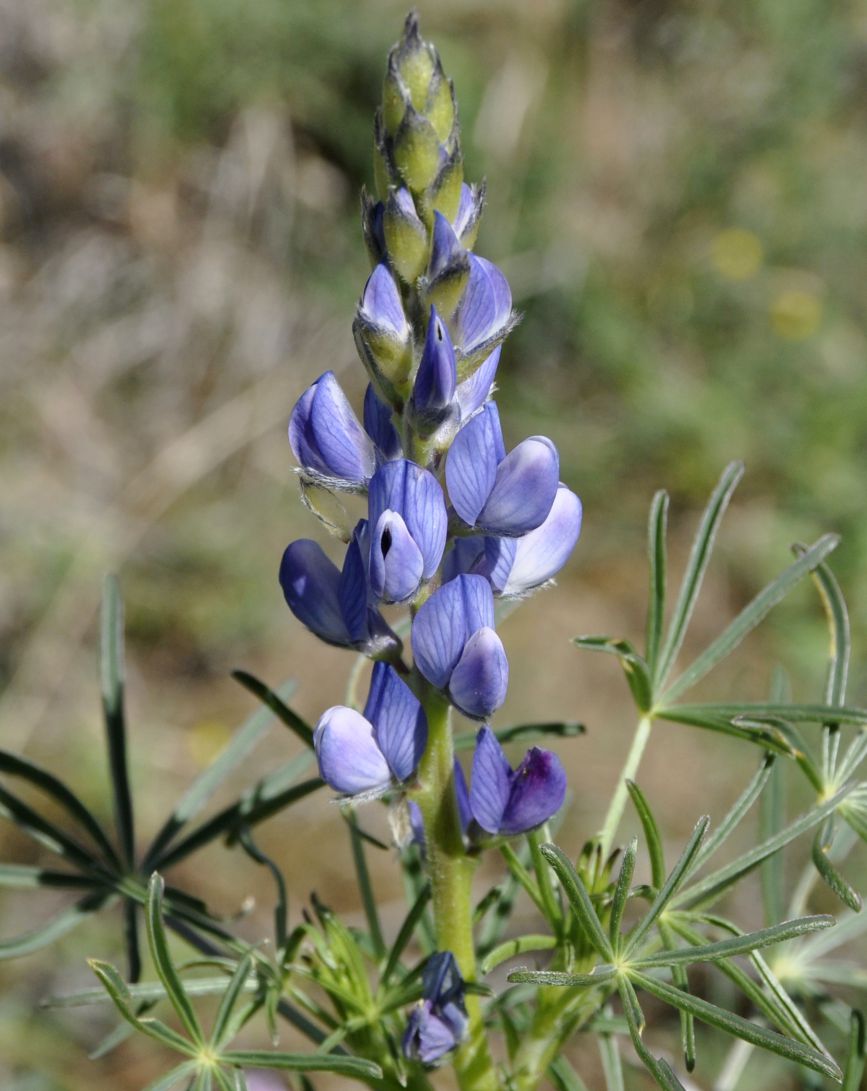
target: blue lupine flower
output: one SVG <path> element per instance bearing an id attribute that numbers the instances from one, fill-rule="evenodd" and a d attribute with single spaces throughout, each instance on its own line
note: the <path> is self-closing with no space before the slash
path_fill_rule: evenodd
<path id="1" fill-rule="evenodd" d="M 494 607 L 491 586 L 483 576 L 460 575 L 433 593 L 418 611 L 413 623 L 411 639 L 416 666 L 424 677 L 436 687 L 448 694 L 453 704 L 471 718 L 485 719 L 504 702 L 508 685 L 508 663 L 502 643 L 494 630 Z"/>
<path id="2" fill-rule="evenodd" d="M 289 440 L 295 457 L 305 470 L 341 487 L 363 487 L 376 470 L 376 453 L 373 440 L 360 425 L 333 372 L 328 370 L 308 388 L 295 405 L 289 422 Z"/>
<path id="3" fill-rule="evenodd" d="M 540 526 L 551 511 L 559 484 L 559 456 L 553 444 L 547 437 L 535 436 L 523 441 L 507 455 L 496 405 L 490 401 L 459 431 L 450 449 L 446 465 L 446 479 L 450 500 L 460 518 L 468 525 L 498 536 L 518 537 Z"/>
<path id="4" fill-rule="evenodd" d="M 453 954 L 448 950 L 431 955 L 423 971 L 423 998 L 410 1014 L 403 1040 L 403 1049 L 406 1056 L 427 1065 L 433 1064 L 460 1043 L 465 1034 L 468 1020 L 465 1004 L 465 985 Z"/>
<path id="5" fill-rule="evenodd" d="M 504 275 L 491 261 L 469 253 L 469 278 L 455 318 L 454 341 L 470 371 L 504 339 L 513 327 L 516 320 L 512 310 L 511 290 Z"/>
<path id="6" fill-rule="evenodd" d="M 392 274 L 386 262 L 379 262 L 367 279 L 356 315 L 362 322 L 364 326 L 388 336 L 403 344 L 410 336 L 410 328 L 404 312 L 399 290 Z"/>
<path id="7" fill-rule="evenodd" d="M 478 733 L 472 768 L 469 802 L 473 818 L 480 828 L 491 835 L 514 836 L 532 830 L 547 821 L 564 803 L 567 784 L 566 775 L 557 755 L 536 747 L 530 749 L 516 770 L 512 769 L 496 736 L 489 727 L 483 726 Z"/>
<path id="8" fill-rule="evenodd" d="M 466 422 L 485 402 L 491 393 L 501 354 L 501 346 L 497 346 L 473 373 L 469 378 L 459 383 L 456 388 L 455 399 L 459 408 L 461 422 Z"/>
<path id="9" fill-rule="evenodd" d="M 403 309 L 399 288 L 387 263 L 383 260 L 377 264 L 366 283 L 353 325 L 353 330 L 360 355 L 372 378 L 385 392 L 402 391 L 408 379 L 412 363 L 412 331 Z"/>
<path id="10" fill-rule="evenodd" d="M 436 309 L 432 305 L 429 319 L 425 343 L 413 386 L 412 407 L 416 421 L 428 425 L 437 425 L 443 422 L 451 410 L 457 384 L 455 355 L 450 336 Z"/>
<path id="11" fill-rule="evenodd" d="M 495 593 L 505 596 L 520 596 L 544 584 L 555 576 L 568 559 L 580 535 L 582 520 L 581 500 L 561 482 L 548 516 L 540 526 L 519 538 L 504 538 L 475 536 L 457 539 L 445 562 L 444 579 L 449 580 L 459 573 L 475 573 L 485 576 L 490 582 Z"/>
<path id="12" fill-rule="evenodd" d="M 377 610 L 369 606 L 365 558 L 367 550 L 367 524 L 362 520 L 355 529 L 341 570 L 328 558 L 318 543 L 305 539 L 293 542 L 286 548 L 281 562 L 279 578 L 287 604 L 298 619 L 325 642 L 342 647 L 351 647 L 373 657 L 385 657 L 399 648 L 400 643 Z"/>
<path id="13" fill-rule="evenodd" d="M 436 572 L 443 554 L 447 531 L 447 517 L 442 490 L 437 480 L 430 472 L 407 460 L 399 459 L 383 465 L 372 478 L 369 487 L 370 558 L 369 571 L 370 587 L 375 598 L 384 602 L 399 603 L 408 601 L 414 597 L 422 583 Z"/>
<path id="14" fill-rule="evenodd" d="M 435 284 L 440 278 L 455 273 L 459 270 L 468 274 L 470 265 L 468 252 L 463 247 L 454 229 L 446 217 L 439 212 L 435 212 L 431 243 L 431 253 L 428 268 L 428 279 L 431 284 Z"/>
<path id="15" fill-rule="evenodd" d="M 485 201 L 485 184 L 473 185 L 462 183 L 458 210 L 452 225 L 455 234 L 464 248 L 469 250 L 473 248 L 477 234 L 480 220 Z"/>
<path id="16" fill-rule="evenodd" d="M 368 384 L 365 394 L 363 406 L 364 429 L 373 441 L 382 460 L 389 461 L 402 457 L 402 448 L 398 432 L 392 421 L 392 408 L 379 398 L 372 384 Z"/>
<path id="17" fill-rule="evenodd" d="M 425 748 L 427 737 L 427 722 L 419 701 L 390 665 L 378 661 L 374 666 L 369 694 L 363 714 L 344 706 L 333 706 L 322 715 L 314 732 L 314 744 L 322 778 L 335 790 L 348 796 L 379 795 L 393 786 L 406 783 L 413 777 Z"/>

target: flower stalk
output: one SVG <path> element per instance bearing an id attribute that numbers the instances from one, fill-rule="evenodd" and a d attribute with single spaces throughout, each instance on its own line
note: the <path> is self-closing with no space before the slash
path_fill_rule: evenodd
<path id="1" fill-rule="evenodd" d="M 428 721 L 428 744 L 419 768 L 420 789 L 414 795 L 424 820 L 435 927 L 438 949 L 452 951 L 465 980 L 476 980 L 477 968 L 473 930 L 472 880 L 477 860 L 466 853 L 455 788 L 454 753 L 451 723 L 451 706 L 435 691 L 428 690 L 422 702 Z M 499 1086 L 485 1031 L 479 997 L 470 994 L 467 998 L 468 1025 L 465 1038 L 455 1054 L 454 1064 L 460 1087 L 465 1091 L 495 1091 Z"/>

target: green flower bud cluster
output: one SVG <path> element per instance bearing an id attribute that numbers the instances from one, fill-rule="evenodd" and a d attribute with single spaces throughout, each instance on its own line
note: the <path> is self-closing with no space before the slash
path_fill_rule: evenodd
<path id="1" fill-rule="evenodd" d="M 416 199 L 422 215 L 430 226 L 434 210 L 439 211 L 450 220 L 454 219 L 459 206 L 463 173 L 456 102 L 453 85 L 444 72 L 436 49 L 420 37 L 417 13 L 411 12 L 406 21 L 402 38 L 389 54 L 382 104 L 375 121 L 375 176 L 377 192 L 385 200 L 391 187 L 405 185 Z"/>

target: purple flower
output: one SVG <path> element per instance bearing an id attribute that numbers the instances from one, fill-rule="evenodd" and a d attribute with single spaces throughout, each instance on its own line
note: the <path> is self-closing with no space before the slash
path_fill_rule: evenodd
<path id="1" fill-rule="evenodd" d="M 365 430 L 373 441 L 383 461 L 389 461 L 402 457 L 402 449 L 399 434 L 392 421 L 392 408 L 379 398 L 372 384 L 368 384 L 364 397 L 363 416 Z"/>
<path id="2" fill-rule="evenodd" d="M 385 262 L 379 262 L 367 280 L 357 312 L 357 317 L 364 326 L 403 343 L 409 338 L 410 330 L 403 308 L 399 289 L 390 270 Z"/>
<path id="3" fill-rule="evenodd" d="M 418 611 L 412 626 L 412 646 L 416 665 L 423 676 L 436 687 L 448 693 L 453 704 L 470 718 L 485 719 L 504 702 L 508 685 L 508 663 L 502 643 L 494 630 L 493 592 L 487 580 L 477 575 L 460 575 L 436 591 Z"/>
<path id="4" fill-rule="evenodd" d="M 290 445 L 299 463 L 308 471 L 342 487 L 363 487 L 376 469 L 376 453 L 373 441 L 360 425 L 333 372 L 328 370 L 308 388 L 295 405 L 290 419 L 289 430 Z"/>
<path id="5" fill-rule="evenodd" d="M 427 1065 L 433 1064 L 445 1054 L 457 1046 L 466 1033 L 467 1017 L 465 1002 L 465 986 L 453 954 L 448 950 L 431 955 L 423 971 L 423 999 L 410 1014 L 403 1040 L 403 1049 L 406 1056 Z"/>
<path id="6" fill-rule="evenodd" d="M 456 435 L 446 463 L 446 479 L 450 499 L 458 515 L 468 525 L 498 536 L 517 537 L 540 526 L 550 513 L 558 489 L 559 475 L 559 458 L 553 443 L 545 437 L 535 436 L 523 441 L 507 455 L 496 405 L 489 401 Z"/>
<path id="7" fill-rule="evenodd" d="M 456 316 L 453 330 L 455 342 L 469 371 L 490 353 L 507 335 L 515 324 L 511 293 L 506 277 L 494 264 L 473 254 L 469 254 L 469 277 Z"/>
<path id="8" fill-rule="evenodd" d="M 370 553 L 369 576 L 371 590 L 376 599 L 391 603 L 407 602 L 414 597 L 422 583 L 436 572 L 444 550 L 447 531 L 447 516 L 441 486 L 430 472 L 407 460 L 401 459 L 384 464 L 371 479 L 369 490 Z"/>
<path id="9" fill-rule="evenodd" d="M 580 535 L 582 520 L 581 500 L 561 482 L 548 516 L 540 526 L 519 538 L 475 537 L 457 539 L 447 557 L 444 569 L 444 579 L 449 580 L 459 573 L 474 573 L 483 575 L 489 580 L 495 593 L 508 597 L 523 595 L 552 579 L 567 561 Z"/>
<path id="10" fill-rule="evenodd" d="M 454 351 L 449 333 L 433 305 L 430 312 L 425 343 L 413 386 L 412 407 L 415 420 L 426 425 L 435 426 L 441 423 L 449 414 L 456 391 L 456 365 Z"/>
<path id="11" fill-rule="evenodd" d="M 455 397 L 459 407 L 461 421 L 465 422 L 483 405 L 490 395 L 496 374 L 501 352 L 501 346 L 497 346 L 473 373 L 470 377 L 457 385 Z"/>
<path id="12" fill-rule="evenodd" d="M 291 543 L 284 552 L 280 568 L 279 579 L 287 604 L 298 619 L 326 643 L 342 647 L 352 647 L 372 657 L 383 657 L 400 647 L 399 642 L 377 610 L 369 606 L 365 560 L 367 549 L 367 524 L 362 520 L 356 528 L 346 554 L 342 570 L 338 570 L 316 541 L 304 539 Z"/>
<path id="13" fill-rule="evenodd" d="M 455 234 L 464 248 L 468 250 L 472 249 L 478 232 L 479 224 L 485 200 L 485 187 L 484 183 L 478 186 L 462 183 L 458 210 L 452 225 Z"/>
<path id="14" fill-rule="evenodd" d="M 412 332 L 404 312 L 398 286 L 386 262 L 381 261 L 376 266 L 367 281 L 354 321 L 353 330 L 360 355 L 371 376 L 384 391 L 403 391 L 407 382 L 412 361 Z"/>
<path id="15" fill-rule="evenodd" d="M 469 272 L 469 258 L 451 224 L 440 212 L 435 212 L 431 244 L 431 254 L 428 269 L 429 280 L 433 284 L 445 276 L 456 274 L 458 271 Z"/>
<path id="16" fill-rule="evenodd" d="M 547 821 L 563 805 L 567 784 L 565 772 L 557 756 L 551 752 L 534 747 L 530 749 L 516 770 L 512 770 L 497 737 L 487 725 L 479 729 L 473 762 L 469 801 L 473 818 L 481 829 L 492 835 L 513 836 L 532 830 Z"/>
<path id="17" fill-rule="evenodd" d="M 314 742 L 321 776 L 332 788 L 344 795 L 380 794 L 394 785 L 407 782 L 414 774 L 425 748 L 427 737 L 427 723 L 419 701 L 391 666 L 378 661 L 374 667 L 369 695 L 363 714 L 344 706 L 333 706 L 322 715 L 314 732 Z"/>

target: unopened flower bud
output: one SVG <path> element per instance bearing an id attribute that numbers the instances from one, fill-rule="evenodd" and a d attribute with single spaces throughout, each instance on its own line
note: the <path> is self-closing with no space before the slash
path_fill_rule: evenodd
<path id="1" fill-rule="evenodd" d="M 394 390 L 399 396 L 406 394 L 412 361 L 412 340 L 411 329 L 404 312 L 399 290 L 391 272 L 385 262 L 380 262 L 368 279 L 357 312 L 353 328 L 359 352 L 374 382 L 385 391 Z"/>
<path id="2" fill-rule="evenodd" d="M 383 232 L 388 254 L 392 264 L 404 281 L 413 284 L 423 270 L 427 261 L 429 246 L 427 230 L 418 215 L 411 193 L 404 186 L 391 192 L 384 206 L 383 219 Z"/>

